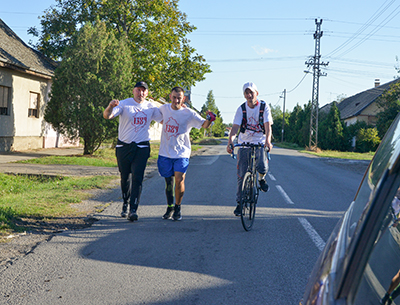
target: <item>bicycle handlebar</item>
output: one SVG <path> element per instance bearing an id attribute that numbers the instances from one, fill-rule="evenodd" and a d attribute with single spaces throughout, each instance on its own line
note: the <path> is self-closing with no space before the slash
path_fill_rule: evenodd
<path id="1" fill-rule="evenodd" d="M 264 147 L 264 144 L 260 143 L 256 144 L 250 143 L 243 143 L 241 144 L 236 144 L 234 145 L 230 144 L 231 150 L 232 148 L 232 153 L 231 155 L 233 159 L 236 159 L 236 157 L 234 153 L 234 147 L 246 147 L 250 148 L 253 147 L 257 148 L 260 147 Z M 267 155 L 268 160 L 271 160 L 270 154 L 268 148 Z"/>

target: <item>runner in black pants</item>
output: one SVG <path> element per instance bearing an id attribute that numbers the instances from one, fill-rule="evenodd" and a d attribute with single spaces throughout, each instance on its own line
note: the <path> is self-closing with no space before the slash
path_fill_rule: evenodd
<path id="1" fill-rule="evenodd" d="M 135 84 L 133 92 L 134 97 L 123 100 L 112 100 L 104 111 L 102 116 L 106 119 L 110 119 L 120 116 L 118 132 L 118 141 L 116 147 L 116 155 L 121 176 L 121 186 L 123 201 L 121 216 L 126 218 L 128 205 L 130 208 L 128 219 L 132 221 L 138 220 L 137 212 L 145 169 L 147 161 L 150 155 L 150 140 L 149 131 L 151 120 L 161 121 L 161 114 L 157 107 L 150 102 L 146 100 L 148 93 L 148 87 L 146 83 L 142 81 Z"/>

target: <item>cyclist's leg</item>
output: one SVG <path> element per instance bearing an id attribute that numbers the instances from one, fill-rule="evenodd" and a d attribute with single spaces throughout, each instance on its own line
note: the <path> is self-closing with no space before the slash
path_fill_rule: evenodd
<path id="1" fill-rule="evenodd" d="M 257 148 L 256 149 L 255 155 L 256 161 L 256 169 L 260 175 L 265 175 L 268 171 L 269 168 L 267 155 L 264 149 L 265 148 L 259 147 Z"/>
<path id="2" fill-rule="evenodd" d="M 261 189 L 265 192 L 268 191 L 268 185 L 267 185 L 265 177 L 267 173 L 269 168 L 267 155 L 264 148 L 260 147 L 256 149 L 256 169 L 259 174 L 259 181 Z"/>
<path id="3" fill-rule="evenodd" d="M 238 150 L 237 157 L 237 186 L 236 199 L 237 205 L 239 205 L 241 197 L 241 191 L 243 182 L 243 178 L 247 170 L 248 166 L 248 162 L 250 153 L 250 149 L 241 148 Z M 238 214 L 235 209 L 235 215 Z M 240 211 L 240 209 L 237 210 Z M 237 215 L 238 216 L 241 214 Z"/>

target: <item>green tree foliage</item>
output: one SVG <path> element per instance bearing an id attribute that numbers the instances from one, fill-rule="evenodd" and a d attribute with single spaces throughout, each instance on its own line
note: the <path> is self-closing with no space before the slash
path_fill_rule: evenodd
<path id="1" fill-rule="evenodd" d="M 378 132 L 376 128 L 361 128 L 358 132 L 357 136 L 356 147 L 356 151 L 362 153 L 371 151 L 375 151 L 380 143 L 381 140 L 379 136 L 378 137 Z"/>
<path id="2" fill-rule="evenodd" d="M 122 99 L 130 95 L 132 86 L 131 75 L 132 60 L 129 54 L 129 48 L 124 39 L 117 40 L 112 32 L 107 31 L 105 22 L 96 21 L 94 25 L 88 23 L 75 35 L 63 54 L 63 60 L 55 72 L 54 81 L 52 88 L 51 97 L 45 111 L 45 120 L 50 123 L 58 132 L 71 138 L 81 137 L 84 141 L 84 154 L 93 154 L 105 139 L 112 138 L 117 135 L 117 120 L 106 120 L 101 116 L 104 108 L 113 98 Z"/>
<path id="3" fill-rule="evenodd" d="M 272 140 L 275 141 L 281 141 L 282 135 L 282 129 L 283 113 L 281 109 L 278 105 L 274 107 L 270 103 L 271 114 L 273 119 L 272 132 Z M 287 122 L 287 117 L 285 113 L 285 119 Z"/>
<path id="4" fill-rule="evenodd" d="M 197 54 L 195 49 L 190 46 L 186 36 L 196 28 L 186 21 L 186 15 L 178 10 L 178 0 L 91 0 L 56 0 L 56 5 L 49 8 L 41 20 L 41 31 L 35 28 L 29 30 L 30 34 L 38 36 L 38 43 L 35 47 L 46 55 L 54 59 L 62 59 L 64 50 L 72 43 L 72 38 L 79 29 L 87 23 L 93 22 L 98 18 L 106 23 L 107 28 L 114 30 L 118 39 L 122 37 L 127 39 L 130 47 L 128 53 L 135 60 L 131 71 L 134 80 L 144 80 L 149 84 L 151 93 L 154 98 L 167 97 L 171 88 L 177 85 L 187 88 L 204 79 L 204 74 L 212 71 L 201 55 Z"/>
<path id="5" fill-rule="evenodd" d="M 210 90 L 207 95 L 207 98 L 205 103 L 202 107 L 201 112 L 201 114 L 205 119 L 207 110 L 211 111 L 216 114 L 216 119 L 213 123 L 213 125 L 209 128 L 209 132 L 210 136 L 220 137 L 224 136 L 225 128 L 221 114 L 217 106 L 216 105 L 214 96 L 212 90 Z"/>
<path id="6" fill-rule="evenodd" d="M 342 151 L 346 149 L 345 140 L 344 128 L 343 124 L 340 119 L 340 114 L 338 109 L 336 103 L 333 103 L 328 114 L 325 117 L 321 115 L 322 121 L 320 120 L 319 124 L 318 145 L 321 149 L 338 150 Z"/>
<path id="7" fill-rule="evenodd" d="M 392 84 L 389 89 L 384 92 L 377 101 L 377 106 L 383 110 L 377 115 L 378 120 L 376 126 L 378 130 L 378 134 L 380 138 L 383 138 L 388 129 L 395 118 L 400 111 L 400 80 L 399 82 Z"/>

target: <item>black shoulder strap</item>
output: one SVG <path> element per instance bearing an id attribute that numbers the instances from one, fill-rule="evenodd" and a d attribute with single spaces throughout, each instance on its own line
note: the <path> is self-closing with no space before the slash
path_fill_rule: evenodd
<path id="1" fill-rule="evenodd" d="M 266 105 L 266 104 L 262 99 L 260 102 L 259 122 L 259 124 L 263 132 L 264 133 L 265 133 L 264 120 L 264 112 Z"/>
<path id="2" fill-rule="evenodd" d="M 240 132 L 244 133 L 246 129 L 247 121 L 247 120 L 246 103 L 246 102 L 241 105 L 242 113 L 242 122 L 240 128 Z"/>
<path id="3" fill-rule="evenodd" d="M 266 103 L 265 102 L 261 100 L 260 102 L 259 121 L 260 128 L 261 128 L 263 133 L 265 133 L 264 122 L 264 110 L 265 112 Z M 247 125 L 247 117 L 246 106 L 246 102 L 241 105 L 243 115 L 242 118 L 242 122 L 240 128 L 240 132 L 244 133 L 246 129 Z"/>

